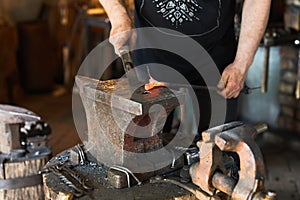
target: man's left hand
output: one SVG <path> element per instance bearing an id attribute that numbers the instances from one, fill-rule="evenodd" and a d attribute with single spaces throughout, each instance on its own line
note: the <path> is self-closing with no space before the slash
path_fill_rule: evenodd
<path id="1" fill-rule="evenodd" d="M 217 86 L 220 90 L 219 94 L 228 99 L 238 97 L 238 96 L 244 85 L 245 77 L 246 77 L 246 73 L 241 66 L 233 63 L 228 66 L 225 69 L 222 74 L 221 80 L 219 82 Z"/>

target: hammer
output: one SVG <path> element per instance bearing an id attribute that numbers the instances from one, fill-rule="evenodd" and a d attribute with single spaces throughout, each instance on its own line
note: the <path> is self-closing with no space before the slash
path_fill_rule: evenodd
<path id="1" fill-rule="evenodd" d="M 136 86 L 138 82 L 139 82 L 137 76 L 136 72 L 134 69 L 133 61 L 132 60 L 129 49 L 129 45 L 128 47 L 127 45 L 122 47 L 119 50 L 120 56 L 123 64 L 123 68 L 127 77 L 129 83 L 129 87 L 131 91 L 132 92 L 133 92 L 135 84 Z"/>

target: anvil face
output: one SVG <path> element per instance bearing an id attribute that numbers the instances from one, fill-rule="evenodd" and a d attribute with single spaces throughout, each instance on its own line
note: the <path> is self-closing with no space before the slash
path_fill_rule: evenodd
<path id="1" fill-rule="evenodd" d="M 131 110 L 126 110 L 126 108 L 131 107 L 138 107 L 137 110 L 138 112 L 132 114 L 141 115 L 148 113 L 149 109 L 152 105 L 159 104 L 163 106 L 167 110 L 172 109 L 179 105 L 178 98 L 180 94 L 175 94 L 167 88 L 163 87 L 159 87 L 154 89 L 150 91 L 146 91 L 143 86 L 143 84 L 137 84 L 135 90 L 131 93 L 127 79 L 113 79 L 115 80 L 100 81 L 98 82 L 97 89 L 99 93 L 103 93 L 110 94 L 111 96 L 111 101 L 113 107 L 118 107 L 122 110 L 132 112 Z M 101 99 L 101 95 L 99 95 L 99 101 Z"/>

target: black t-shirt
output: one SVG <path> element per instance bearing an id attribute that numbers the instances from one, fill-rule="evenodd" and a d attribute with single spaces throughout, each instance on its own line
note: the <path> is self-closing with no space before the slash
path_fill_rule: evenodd
<path id="1" fill-rule="evenodd" d="M 229 64 L 233 61 L 236 49 L 236 45 L 234 27 L 235 0 L 135 0 L 135 27 L 160 27 L 175 30 L 193 38 L 207 50 L 221 72 L 228 64 Z M 185 75 L 190 77 L 194 74 L 190 68 L 180 67 L 180 65 L 186 65 L 185 61 L 179 61 L 170 55 L 166 56 L 159 51 L 150 55 L 152 53 L 142 53 L 145 55 L 139 55 L 143 63 L 156 61 L 165 64 L 171 65 L 183 72 Z M 167 57 L 167 61 L 163 59 Z"/>

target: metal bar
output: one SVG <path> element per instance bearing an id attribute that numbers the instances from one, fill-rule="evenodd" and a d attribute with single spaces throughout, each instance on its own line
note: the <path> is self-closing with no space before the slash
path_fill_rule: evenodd
<path id="1" fill-rule="evenodd" d="M 69 174 L 65 173 L 62 173 L 58 166 L 53 166 L 49 168 L 49 170 L 59 177 L 61 181 L 65 184 L 70 188 L 71 188 L 73 192 L 71 193 L 78 197 L 82 196 L 85 192 L 84 188 L 80 188 L 78 187 L 78 183 L 75 183 L 75 181 L 71 179 Z"/>
<path id="2" fill-rule="evenodd" d="M 266 93 L 267 91 L 268 86 L 268 82 L 269 66 L 269 58 L 270 50 L 270 46 L 265 46 L 264 59 L 263 74 L 262 72 L 261 86 L 262 84 L 261 91 L 262 93 Z"/>
<path id="3" fill-rule="evenodd" d="M 9 158 L 3 157 L 5 156 L 0 156 L 0 172 L 2 176 L 2 179 L 5 179 L 6 174 L 5 176 L 5 170 L 4 165 L 5 161 Z"/>
<path id="4" fill-rule="evenodd" d="M 111 166 L 110 169 L 112 169 L 125 173 L 127 178 L 127 185 L 129 189 L 130 187 L 130 178 L 129 173 L 125 170 L 121 168 L 118 166 Z"/>
<path id="5" fill-rule="evenodd" d="M 295 93 L 296 99 L 300 99 L 300 49 L 299 47 L 298 58 L 298 65 L 297 80 L 296 89 Z"/>
<path id="6" fill-rule="evenodd" d="M 268 125 L 265 123 L 259 123 L 255 125 L 252 127 L 256 129 L 254 130 L 256 130 L 258 134 L 262 133 L 268 130 Z"/>
<path id="7" fill-rule="evenodd" d="M 42 178 L 40 174 L 36 174 L 38 175 L 33 175 L 24 177 L 9 179 L 0 180 L 0 189 L 6 190 L 15 189 L 26 187 L 34 186 L 40 184 L 42 184 Z"/>
<path id="8" fill-rule="evenodd" d="M 184 84 L 176 83 L 162 82 L 166 87 L 175 88 L 191 88 L 195 90 L 209 90 L 217 92 L 222 90 L 221 89 L 215 86 L 211 86 L 197 85 Z M 245 84 L 240 93 L 249 94 L 250 94 L 252 90 L 260 89 L 262 87 L 255 87 L 251 88 L 249 87 Z"/>
<path id="9" fill-rule="evenodd" d="M 131 172 L 133 171 L 131 171 L 127 168 L 122 166 L 113 166 L 118 168 L 124 170 L 132 175 L 133 178 L 137 181 L 138 185 L 141 185 L 141 181 L 134 175 L 135 174 Z"/>
<path id="10" fill-rule="evenodd" d="M 219 172 L 215 172 L 212 178 L 212 185 L 217 189 L 225 193 L 230 196 L 231 196 L 232 193 L 236 184 L 236 181 L 230 177 L 223 174 Z"/>
<path id="11" fill-rule="evenodd" d="M 80 145 L 81 144 L 78 144 L 74 147 L 77 149 L 80 159 L 80 164 L 83 165 L 86 159 L 85 156 L 84 151 Z"/>
<path id="12" fill-rule="evenodd" d="M 83 178 L 75 171 L 68 166 L 66 164 L 64 167 L 63 165 L 60 169 L 65 171 L 72 177 L 80 184 L 81 184 L 82 187 L 87 190 L 91 190 L 94 188 L 87 186 L 89 185 L 86 185 L 84 178 Z"/>

